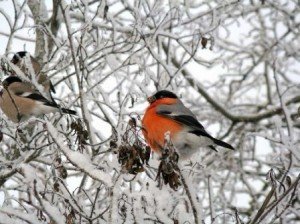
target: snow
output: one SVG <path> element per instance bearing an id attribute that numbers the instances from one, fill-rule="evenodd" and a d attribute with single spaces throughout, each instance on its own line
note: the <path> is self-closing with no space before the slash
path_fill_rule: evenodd
<path id="1" fill-rule="evenodd" d="M 112 187 L 112 183 L 111 176 L 110 175 L 98 169 L 94 166 L 88 156 L 82 153 L 75 151 L 70 150 L 63 141 L 62 137 L 60 136 L 58 132 L 53 125 L 49 122 L 47 122 L 47 129 L 55 142 L 63 153 L 74 166 L 77 167 L 85 172 L 91 177 L 103 183 L 108 187 Z"/>
<path id="2" fill-rule="evenodd" d="M 36 29 L 44 29 L 45 38 L 54 39 L 55 49 L 48 49 L 46 44 L 40 50 L 44 50 L 43 58 L 47 64 L 44 68 L 57 84 L 56 102 L 68 102 L 79 111 L 84 111 L 78 117 L 53 115 L 20 124 L 12 124 L 5 116 L 1 117 L 0 128 L 5 138 L 0 142 L 1 164 L 1 175 L 8 179 L 1 188 L 0 199 L 0 219 L 6 223 L 25 223 L 19 215 L 25 215 L 23 219 L 33 219 L 32 223 L 40 223 L 36 215 L 40 209 L 48 217 L 55 217 L 57 222 L 73 209 L 83 222 L 88 221 L 85 217 L 95 218 L 98 214 L 108 208 L 100 222 L 121 223 L 151 223 L 156 222 L 173 223 L 173 219 L 178 219 L 179 223 L 194 222 L 189 200 L 182 186 L 176 192 L 164 185 L 159 189 L 155 178 L 159 161 L 158 155 L 152 156 L 145 172 L 136 176 L 122 173 L 117 154 L 108 149 L 112 131 L 116 129 L 119 145 L 125 143 L 122 139 L 129 117 L 140 118 L 147 106 L 146 96 L 152 95 L 156 90 L 166 88 L 178 92 L 185 105 L 192 110 L 203 125 L 214 136 L 226 139 L 236 147 L 235 151 L 221 150 L 213 152 L 201 148 L 190 161 L 186 161 L 182 170 L 198 214 L 198 221 L 208 223 L 215 218 L 214 223 L 235 223 L 235 206 L 243 221 L 255 216 L 270 189 L 271 184 L 265 178 L 270 168 L 274 168 L 277 187 L 281 181 L 288 188 L 286 181 L 280 179 L 287 174 L 293 182 L 299 171 L 299 117 L 297 121 L 299 102 L 299 34 L 299 8 L 296 2 L 280 0 L 275 3 L 271 1 L 220 1 L 116 1 L 73 1 L 67 0 L 62 2 L 64 11 L 58 10 L 58 19 L 61 26 L 57 35 L 51 33 L 51 19 L 45 27 L 35 25 L 33 20 L 35 15 L 41 14 L 41 20 L 48 22 L 52 13 L 52 1 L 42 1 L 34 15 L 26 2 L 14 1 L 18 18 L 14 13 L 13 1 L 0 1 L 0 16 L 3 21 L 0 31 L 0 49 L 2 61 L 9 61 L 13 53 L 25 49 L 34 57 L 35 48 L 41 41 L 35 39 Z M 83 152 L 74 151 L 76 135 L 70 129 L 70 123 L 78 119 L 89 124 L 90 141 Z M 289 207 L 281 217 L 287 224 L 295 216 L 299 216 L 298 207 Z M 202 36 L 213 38 L 213 49 L 202 49 L 201 45 L 196 49 L 197 43 Z M 54 161 L 58 157 L 62 158 L 62 166 L 67 169 L 68 177 L 62 180 Z M 264 220 L 270 223 L 277 222 L 274 208 Z M 33 194 L 34 181 L 38 192 L 46 192 L 44 198 Z M 287 197 L 278 204 L 279 212 L 288 202 Z M 253 119 L 260 116 L 255 122 L 238 119 L 244 116 Z M 126 207 L 125 217 L 119 213 L 122 205 Z M 109 7 L 107 17 L 103 19 L 105 5 Z M 21 78 L 26 75 L 11 65 Z M 53 190 L 55 180 L 60 184 L 58 191 Z M 11 37 L 11 28 L 16 21 L 16 29 Z M 275 77 L 272 67 L 276 58 L 276 71 Z M 233 119 L 225 115 L 222 109 L 233 115 Z M 25 203 L 31 197 L 34 206 Z M 175 66 L 171 59 L 175 59 L 180 66 Z M 13 213 L 7 216 L 3 209 Z M 43 90 L 32 80 L 38 90 Z M 189 83 L 186 78 L 191 78 L 193 82 Z M 278 195 L 283 192 L 276 188 Z M 274 78 L 278 78 L 278 87 Z M 138 130 L 141 125 L 138 118 Z M 16 129 L 23 130 L 22 135 Z M 94 213 L 90 213 L 94 205 Z"/>
<path id="3" fill-rule="evenodd" d="M 14 216 L 20 219 L 28 222 L 34 224 L 41 224 L 41 221 L 37 219 L 36 215 L 31 213 L 27 213 L 27 214 L 23 212 L 17 211 L 15 208 L 11 207 L 2 207 L 1 209 L 0 207 L 0 212 L 1 222 L 5 220 L 13 220 L 14 223 L 18 223 L 18 220 L 12 219 L 10 219 L 3 215 L 4 214 L 8 215 L 8 217 L 10 216 Z M 22 223 L 24 223 L 23 221 Z M 5 219 L 2 219 L 3 218 Z"/>

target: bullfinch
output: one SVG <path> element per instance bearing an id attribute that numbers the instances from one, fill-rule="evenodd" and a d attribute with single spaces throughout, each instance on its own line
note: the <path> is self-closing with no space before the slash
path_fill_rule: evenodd
<path id="1" fill-rule="evenodd" d="M 189 109 L 185 107 L 181 100 L 172 92 L 165 90 L 156 92 L 156 94 L 148 98 L 149 105 L 146 110 L 142 120 L 142 131 L 146 141 L 153 151 L 160 152 L 165 144 L 165 134 L 169 132 L 169 137 L 177 152 L 180 159 L 187 159 L 201 147 L 209 147 L 214 150 L 216 150 L 214 146 L 217 145 L 230 149 L 234 149 L 231 145 L 215 138 L 205 131 L 204 127 L 199 123 L 195 115 Z"/>
<path id="2" fill-rule="evenodd" d="M 54 100 L 51 93 L 55 93 L 55 89 L 52 83 L 48 77 L 45 73 L 41 72 L 41 66 L 35 58 L 30 55 L 27 51 L 20 51 L 15 54 L 12 59 L 11 62 L 21 69 L 21 71 L 32 80 L 32 75 L 34 75 L 36 80 L 37 80 L 38 84 L 42 85 L 46 94 L 46 97 L 54 102 Z"/>
<path id="3" fill-rule="evenodd" d="M 71 114 L 75 116 L 76 112 L 70 109 L 62 108 L 54 102 L 47 99 L 43 96 L 36 90 L 26 83 L 23 83 L 21 79 L 16 76 L 10 76 L 2 82 L 3 88 L 0 92 L 0 107 L 7 117 L 16 123 L 24 121 L 28 119 L 32 116 L 38 116 L 46 114 L 53 112 L 60 112 Z"/>

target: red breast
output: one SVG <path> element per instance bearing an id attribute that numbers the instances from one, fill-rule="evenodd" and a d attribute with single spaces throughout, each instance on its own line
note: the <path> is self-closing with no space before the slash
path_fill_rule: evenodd
<path id="1" fill-rule="evenodd" d="M 170 132 L 171 141 L 173 139 L 175 135 L 183 129 L 182 125 L 181 125 L 173 120 L 162 116 L 157 114 L 156 111 L 156 107 L 160 105 L 161 104 L 173 104 L 177 102 L 177 99 L 171 98 L 161 98 L 163 99 L 159 99 L 152 103 L 150 105 L 146 110 L 146 111 L 142 120 L 143 132 L 143 134 L 147 142 L 154 151 L 156 151 L 160 150 L 160 148 L 164 146 L 165 140 L 165 134 L 166 132 Z"/>

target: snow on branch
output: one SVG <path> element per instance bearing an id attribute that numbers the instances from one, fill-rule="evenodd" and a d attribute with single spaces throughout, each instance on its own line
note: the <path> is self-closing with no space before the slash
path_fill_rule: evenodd
<path id="1" fill-rule="evenodd" d="M 107 173 L 98 169 L 94 166 L 92 161 L 90 160 L 88 156 L 79 152 L 70 150 L 64 142 L 62 137 L 53 125 L 49 122 L 47 122 L 47 129 L 53 140 L 57 145 L 59 148 L 67 158 L 74 166 L 87 173 L 90 177 L 95 179 L 103 183 L 108 187 L 112 187 L 112 183 L 111 176 Z"/>

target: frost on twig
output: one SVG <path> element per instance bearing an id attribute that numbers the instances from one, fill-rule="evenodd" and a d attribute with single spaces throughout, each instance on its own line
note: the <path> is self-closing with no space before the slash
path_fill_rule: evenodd
<path id="1" fill-rule="evenodd" d="M 299 223 L 299 146 L 300 126 L 299 47 L 300 9 L 298 1 L 241 1 L 237 0 L 185 1 L 158 1 L 150 0 L 136 1 L 96 0 L 48 1 L 31 0 L 27 1 L 0 1 L 0 16 L 4 25 L 0 27 L 2 49 L 0 79 L 15 73 L 26 81 L 36 81 L 28 74 L 24 74 L 9 61 L 15 52 L 26 50 L 41 63 L 43 72 L 51 79 L 56 91 L 52 98 L 59 104 L 79 112 L 78 121 L 57 113 L 33 119 L 29 122 L 14 124 L 0 110 L 0 199 L 0 220 L 4 223 L 44 222 L 52 224 L 55 216 L 67 222 L 80 223 L 213 223 Z M 139 125 L 123 124 L 134 113 L 137 122 L 147 106 L 145 97 L 163 88 L 174 91 L 208 131 L 220 139 L 225 139 L 237 146 L 233 154 L 220 148 L 217 154 L 200 149 L 188 162 L 190 166 L 179 167 L 171 142 L 162 149 L 161 160 L 149 159 L 150 151 L 142 138 Z M 29 173 L 36 173 L 36 194 L 32 193 L 33 181 L 27 181 Z"/>

